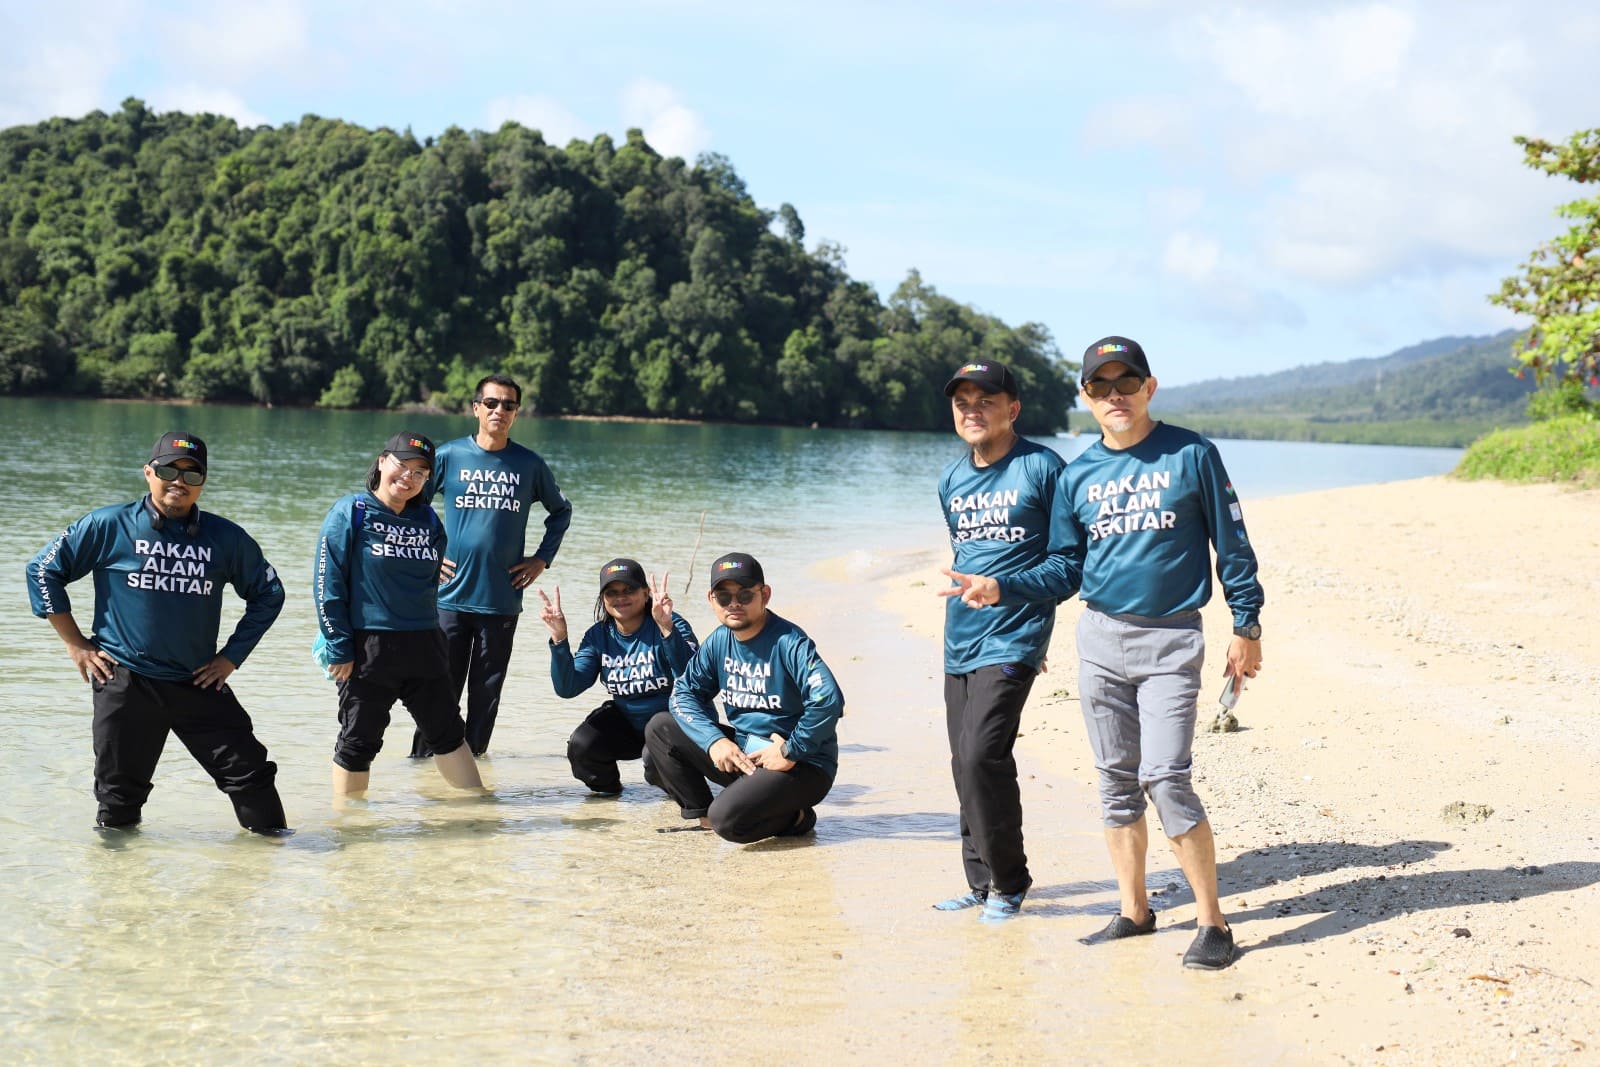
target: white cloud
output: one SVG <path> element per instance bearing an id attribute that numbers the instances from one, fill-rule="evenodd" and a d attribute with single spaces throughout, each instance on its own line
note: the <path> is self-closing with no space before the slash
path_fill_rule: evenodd
<path id="1" fill-rule="evenodd" d="M 1221 247 L 1215 240 L 1183 231 L 1177 231 L 1169 237 L 1162 255 L 1162 268 L 1167 274 L 1193 282 L 1204 282 L 1214 277 L 1221 259 Z"/>
<path id="2" fill-rule="evenodd" d="M 621 101 L 625 125 L 642 129 L 649 144 L 664 156 L 678 156 L 691 161 L 699 154 L 709 148 L 712 142 L 710 131 L 701 116 L 681 101 L 676 90 L 669 86 L 646 78 L 639 78 L 628 84 L 623 91 Z"/>
<path id="3" fill-rule="evenodd" d="M 486 109 L 487 129 L 494 130 L 507 121 L 514 121 L 528 128 L 539 130 L 547 144 L 562 147 L 573 139 L 588 140 L 594 135 L 593 127 L 582 120 L 553 97 L 542 95 L 521 95 L 495 98 Z"/>
<path id="4" fill-rule="evenodd" d="M 124 47 L 133 16 L 127 3 L 87 4 L 64 2 L 0 13 L 0 127 L 36 122 L 55 116 L 76 118 L 96 109 L 114 109 L 119 102 L 106 87 L 124 58 Z"/>
<path id="5" fill-rule="evenodd" d="M 211 0 L 205 3 L 194 3 L 163 19 L 164 29 L 160 36 L 174 52 L 179 69 L 203 76 L 206 81 L 238 82 L 265 72 L 281 75 L 305 65 L 311 54 L 308 14 L 300 0 Z"/>
<path id="6" fill-rule="evenodd" d="M 159 111 L 177 111 L 191 114 L 209 113 L 233 118 L 241 127 L 272 125 L 271 120 L 247 106 L 237 94 L 229 90 L 192 85 L 159 88 L 150 92 L 147 102 L 152 109 Z"/>

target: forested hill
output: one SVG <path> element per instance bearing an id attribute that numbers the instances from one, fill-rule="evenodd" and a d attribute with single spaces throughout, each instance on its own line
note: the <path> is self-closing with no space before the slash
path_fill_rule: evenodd
<path id="1" fill-rule="evenodd" d="M 1312 365 L 1266 375 L 1219 380 L 1159 389 L 1160 411 L 1291 417 L 1322 423 L 1387 422 L 1418 419 L 1523 422 L 1527 397 L 1534 389 L 1533 380 L 1519 380 L 1509 371 L 1515 362 L 1510 349 L 1519 332 L 1510 330 L 1493 336 L 1441 338 L 1405 348 L 1382 357 Z"/>
<path id="2" fill-rule="evenodd" d="M 756 205 L 729 161 L 711 154 L 692 164 L 657 154 L 635 129 L 619 147 L 606 135 L 558 148 L 515 123 L 488 134 L 452 128 L 435 140 L 311 116 L 278 128 L 241 129 L 225 117 L 153 112 L 131 99 L 118 111 L 0 130 L 0 391 L 350 406 L 460 405 L 480 374 L 502 370 L 521 379 L 537 411 L 925 429 L 949 428 L 942 384 L 959 364 L 974 358 L 1000 358 L 1017 371 L 1040 433 L 1062 428 L 1075 391 L 1071 372 L 1044 326 L 1011 326 L 938 293 L 913 271 L 885 305 L 869 284 L 849 278 L 836 245 L 805 249 L 801 217 L 788 203 L 771 212 Z"/>

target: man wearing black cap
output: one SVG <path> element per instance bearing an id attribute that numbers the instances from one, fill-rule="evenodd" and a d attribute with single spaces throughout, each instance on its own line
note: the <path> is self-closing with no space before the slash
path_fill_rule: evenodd
<path id="1" fill-rule="evenodd" d="M 708 601 L 721 625 L 708 636 L 673 689 L 668 712 L 657 714 L 646 727 L 646 743 L 663 788 L 679 803 L 682 816 L 737 843 L 810 833 L 818 822 L 814 808 L 830 791 L 838 765 L 837 720 L 843 714 L 844 699 L 831 672 L 804 631 L 767 609 L 771 594 L 759 562 L 746 553 L 725 554 L 713 563 Z M 720 722 L 714 702 L 719 696 L 728 722 Z M 724 787 L 714 801 L 707 780 Z"/>
<path id="2" fill-rule="evenodd" d="M 1060 592 L 1078 591 L 1085 607 L 1076 631 L 1082 709 L 1097 768 L 1105 835 L 1120 889 L 1120 914 L 1085 942 L 1099 943 L 1152 933 L 1157 925 L 1144 882 L 1148 836 L 1144 810 L 1153 805 L 1196 900 L 1197 933 L 1183 960 L 1186 967 L 1213 970 L 1227 967 L 1236 956 L 1232 932 L 1220 908 L 1212 832 L 1203 806 L 1193 787 L 1191 753 L 1204 654 L 1200 609 L 1211 598 L 1210 550 L 1235 623 L 1223 673 L 1234 693 L 1260 669 L 1263 592 L 1236 496 L 1216 447 L 1198 434 L 1152 419 L 1148 410 L 1157 385 L 1142 346 L 1127 337 L 1107 336 L 1088 346 L 1081 367 L 1081 396 L 1102 430 L 1102 438 L 1065 468 L 1056 512 L 1067 522 L 1068 573 Z M 971 579 L 962 595 L 980 604 L 989 598 L 982 579 Z"/>
<path id="3" fill-rule="evenodd" d="M 1000 922 L 1016 916 L 1031 882 L 1023 845 L 1021 799 L 1013 750 L 1025 701 L 1043 661 L 1052 629 L 1065 561 L 1051 525 L 1062 459 L 1055 452 L 1020 437 L 1014 427 L 1021 410 L 1017 383 L 1010 369 L 992 359 L 966 363 L 947 383 L 955 429 L 970 450 L 945 468 L 938 487 L 954 557 L 945 573 L 955 584 L 940 593 L 947 599 L 944 651 L 946 711 L 952 770 L 959 806 L 963 864 L 969 891 L 933 906 L 946 912 L 979 907 L 982 922 Z M 994 598 L 984 607 L 961 596 L 972 575 L 982 575 Z"/>
<path id="4" fill-rule="evenodd" d="M 451 676 L 458 700 L 465 689 L 465 733 L 474 756 L 487 752 L 500 705 L 525 591 L 553 562 L 572 519 L 572 507 L 542 456 L 509 438 L 521 402 L 521 387 L 509 376 L 493 373 L 476 383 L 472 408 L 478 424 L 476 433 L 440 445 L 425 498 L 440 500 L 450 551 L 444 562 L 444 583 L 438 594 L 439 625 L 446 638 Z M 543 537 L 531 555 L 525 551 L 526 532 L 535 502 L 546 512 Z M 421 733 L 414 734 L 412 758 L 422 758 L 432 753 Z"/>
<path id="5" fill-rule="evenodd" d="M 94 783 L 100 827 L 130 829 L 138 824 L 167 735 L 174 732 L 233 804 L 241 827 L 272 837 L 288 831 L 275 783 L 276 767 L 253 732 L 251 721 L 227 683 L 280 613 L 284 597 L 282 584 L 253 539 L 242 528 L 214 514 L 202 514 L 196 505 L 208 478 L 205 442 L 191 432 L 173 431 L 159 437 L 143 470 L 149 493 L 137 502 L 98 509 L 77 520 L 32 559 L 26 569 L 32 613 L 50 621 L 80 674 L 93 688 Z M 96 592 L 92 637 L 85 636 L 74 618 L 65 586 L 92 573 Z M 228 643 L 217 649 L 224 586 L 230 583 L 247 606 Z"/>

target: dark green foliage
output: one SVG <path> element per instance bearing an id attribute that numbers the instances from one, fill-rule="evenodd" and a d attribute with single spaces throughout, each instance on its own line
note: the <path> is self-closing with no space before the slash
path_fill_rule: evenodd
<path id="1" fill-rule="evenodd" d="M 805 228 L 795 208 L 759 209 L 728 159 L 708 154 L 692 165 L 660 155 L 633 129 L 620 147 L 604 135 L 559 149 L 514 123 L 490 133 L 452 129 L 423 146 L 408 133 L 366 129 L 312 115 L 284 127 L 242 130 L 225 118 L 153 112 L 131 99 L 117 112 L 0 131 L 0 389 L 327 406 L 463 405 L 476 378 L 493 368 L 520 378 L 528 407 L 541 413 L 677 417 L 923 429 L 949 428 L 942 384 L 963 361 L 986 357 L 1010 361 L 1023 385 L 1026 428 L 1033 433 L 1062 428 L 1073 394 L 1069 367 L 1042 326 L 1014 328 L 938 294 L 913 272 L 885 307 L 870 286 L 848 277 L 836 246 L 804 250 Z"/>

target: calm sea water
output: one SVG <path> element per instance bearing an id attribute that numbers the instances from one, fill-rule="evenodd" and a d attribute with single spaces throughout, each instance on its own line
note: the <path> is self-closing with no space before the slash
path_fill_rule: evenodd
<path id="1" fill-rule="evenodd" d="M 865 569 L 898 549 L 939 543 L 936 473 L 961 450 L 953 435 L 524 420 L 515 437 L 545 455 L 575 506 L 575 522 L 544 589 L 559 584 L 574 623 L 591 611 L 597 565 L 622 553 L 693 584 L 679 606 L 703 634 L 712 623 L 700 596 L 708 563 L 724 550 L 748 550 L 764 561 L 780 611 L 800 621 L 848 614 L 861 647 L 824 650 L 852 698 L 847 764 L 817 842 L 844 846 L 783 851 L 710 847 L 695 834 L 654 834 L 676 824 L 676 811 L 642 788 L 613 803 L 589 800 L 565 767 L 564 737 L 597 699 L 555 700 L 537 613 L 524 616 L 505 707 L 485 772 L 493 797 L 453 797 L 427 765 L 404 760 L 411 726 L 398 722 L 374 770 L 371 800 L 339 812 L 328 802 L 328 760 L 335 731 L 333 691 L 310 664 L 312 548 L 331 500 L 357 486 L 381 441 L 401 428 L 448 440 L 472 429 L 466 418 L 0 399 L 0 434 L 12 472 L 0 485 L 0 556 L 12 587 L 0 619 L 1 881 L 9 914 L 0 936 L 0 1062 L 192 1062 L 203 1058 L 377 1063 L 408 1041 L 417 1060 L 563 1063 L 602 1058 L 688 1060 L 673 1042 L 685 1026 L 658 1018 L 663 982 L 686 989 L 676 965 L 726 966 L 714 942 L 731 898 L 745 908 L 731 953 L 759 976 L 764 947 L 794 938 L 813 948 L 877 905 L 859 886 L 893 854 L 885 838 L 955 840 L 951 797 L 908 800 L 940 765 L 938 733 L 860 711 L 862 698 L 892 707 L 932 697 L 931 663 L 862 663 L 900 655 L 893 630 L 854 595 L 809 570 L 817 561 L 852 556 Z M 210 443 L 212 477 L 201 504 L 246 526 L 284 577 L 289 603 L 234 684 L 274 757 L 296 837 L 277 845 L 238 832 L 228 804 L 175 742 L 169 743 L 140 834 L 109 844 L 91 831 L 89 697 L 47 624 L 29 615 L 21 567 L 62 526 L 93 507 L 136 498 L 150 442 L 168 428 L 191 429 Z M 1455 466 L 1457 450 L 1224 441 L 1218 443 L 1243 499 L 1436 474 Z M 808 990 L 838 979 L 837 952 L 769 979 Z M 939 968 L 970 969 L 965 940 L 929 951 Z M 1055 1000 L 1017 1022 L 1019 1033 L 1050 1026 Z M 70 588 L 86 629 L 93 590 L 83 581 Z M 1091 442 L 1088 436 L 1046 441 L 1069 458 Z M 870 796 L 898 798 L 892 824 L 872 810 Z M 833 1009 L 840 1020 L 871 1006 L 847 995 Z"/>

